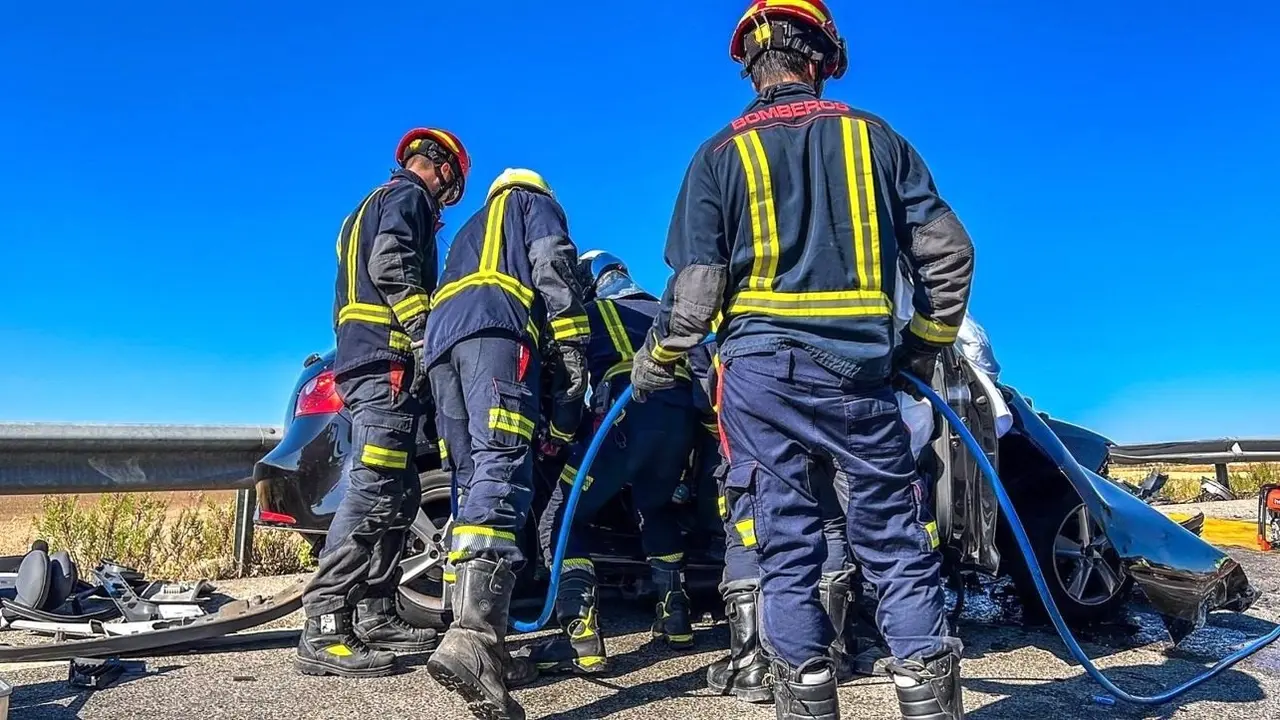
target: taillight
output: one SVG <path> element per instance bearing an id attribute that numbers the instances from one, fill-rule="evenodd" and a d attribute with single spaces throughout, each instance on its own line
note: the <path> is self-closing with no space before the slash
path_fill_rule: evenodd
<path id="1" fill-rule="evenodd" d="M 296 404 L 295 417 L 339 412 L 343 406 L 342 401 L 338 394 L 333 372 L 329 371 L 324 371 L 304 385 L 300 391 Z"/>
<path id="2" fill-rule="evenodd" d="M 259 510 L 259 522 L 283 524 L 292 525 L 296 525 L 297 521 L 294 517 L 286 514 Z"/>

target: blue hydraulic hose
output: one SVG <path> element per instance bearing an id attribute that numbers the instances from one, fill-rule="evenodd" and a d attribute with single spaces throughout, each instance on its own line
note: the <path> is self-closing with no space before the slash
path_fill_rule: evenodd
<path id="1" fill-rule="evenodd" d="M 915 385 L 936 410 L 942 413 L 957 432 L 990 482 L 1002 510 L 1008 521 L 1020 550 L 1026 561 L 1036 588 L 1054 626 L 1070 653 L 1096 682 L 1118 699 L 1137 705 L 1158 705 L 1166 703 L 1198 686 L 1280 638 L 1280 627 L 1221 660 L 1203 673 L 1166 692 L 1153 696 L 1137 696 L 1123 691 L 1104 675 L 1087 656 L 1069 629 L 1051 594 L 1026 532 L 1016 512 L 1011 499 L 984 451 L 965 424 L 952 408 L 927 385 L 915 377 L 904 374 L 905 378 Z"/>
<path id="2" fill-rule="evenodd" d="M 559 585 L 563 561 L 567 546 L 572 523 L 587 476 L 598 453 L 614 424 L 632 398 L 633 390 L 629 385 L 607 413 L 588 448 L 576 476 L 568 498 L 550 570 L 550 582 L 544 606 L 538 618 L 530 622 L 516 620 L 512 622 L 512 627 L 520 632 L 534 632 L 545 626 L 553 613 Z"/>

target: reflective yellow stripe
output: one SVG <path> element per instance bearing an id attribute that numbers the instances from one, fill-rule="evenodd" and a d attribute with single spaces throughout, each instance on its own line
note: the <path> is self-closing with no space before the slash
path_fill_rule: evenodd
<path id="1" fill-rule="evenodd" d="M 365 444 L 362 449 L 361 462 L 367 466 L 394 469 L 406 469 L 408 462 L 408 452 L 384 448 L 371 444 Z"/>
<path id="2" fill-rule="evenodd" d="M 409 335 L 399 331 L 391 330 L 389 338 L 389 346 L 393 349 L 407 352 L 412 349 L 412 341 Z"/>
<path id="3" fill-rule="evenodd" d="M 347 276 L 348 284 L 347 303 L 354 303 L 357 299 L 356 289 L 357 285 L 356 278 L 359 254 L 358 252 L 360 231 L 364 213 L 370 203 L 385 187 L 379 187 L 370 194 L 361 204 L 355 216 L 348 234 L 347 257 Z"/>
<path id="4" fill-rule="evenodd" d="M 940 540 L 937 525 L 937 523 L 932 521 L 924 525 L 925 531 L 930 541 L 931 547 L 933 549 L 937 549 L 940 545 Z"/>
<path id="5" fill-rule="evenodd" d="M 718 498 L 718 509 L 721 518 L 728 518 L 727 500 L 726 496 L 720 495 Z"/>
<path id="6" fill-rule="evenodd" d="M 955 343 L 960 328 L 935 321 L 917 314 L 912 317 L 909 327 L 911 332 L 917 336 L 929 342 L 942 345 Z"/>
<path id="7" fill-rule="evenodd" d="M 441 460 L 447 459 L 449 456 L 447 445 L 443 438 L 438 441 L 438 445 L 439 453 Z"/>
<path id="8" fill-rule="evenodd" d="M 666 365 L 674 363 L 680 360 L 683 354 L 666 349 L 659 343 L 655 343 L 652 350 L 652 355 L 653 359 L 662 364 Z"/>
<path id="9" fill-rule="evenodd" d="M 477 551 L 500 546 L 510 546 L 515 544 L 517 538 L 513 532 L 481 526 L 467 525 L 453 528 L 452 533 L 454 549 L 448 553 L 448 562 L 455 562 Z"/>
<path id="10" fill-rule="evenodd" d="M 554 340 L 560 341 L 590 335 L 590 328 L 587 315 L 557 318 L 550 322 Z"/>
<path id="11" fill-rule="evenodd" d="M 574 437 L 573 433 L 560 430 L 553 422 L 549 428 L 550 437 L 564 441 L 571 441 Z"/>
<path id="12" fill-rule="evenodd" d="M 635 351 L 625 327 L 614 303 L 609 300 L 600 300 L 596 303 L 602 319 L 615 350 L 620 356 L 622 361 L 628 361 L 633 359 Z"/>
<path id="13" fill-rule="evenodd" d="M 743 164 L 748 186 L 748 205 L 750 210 L 753 242 L 753 263 L 752 274 L 747 280 L 749 288 L 763 290 L 771 289 L 777 271 L 779 254 L 777 225 L 769 164 L 757 131 L 752 131 L 735 137 L 734 141 Z"/>
<path id="14" fill-rule="evenodd" d="M 786 292 L 745 290 L 739 293 L 730 304 L 729 314 L 753 313 L 797 317 L 851 317 L 889 315 L 892 311 L 892 305 L 888 297 L 879 291 L 832 291 L 793 293 Z"/>
<path id="15" fill-rule="evenodd" d="M 423 293 L 417 293 L 409 296 L 392 306 L 392 311 L 401 324 L 405 324 L 412 319 L 427 312 L 429 307 L 429 299 L 427 295 Z"/>
<path id="16" fill-rule="evenodd" d="M 491 408 L 489 414 L 489 428 L 493 430 L 500 430 L 513 433 L 527 440 L 531 440 L 536 425 L 533 421 L 515 412 L 500 408 Z"/>
<path id="17" fill-rule="evenodd" d="M 753 519 L 747 519 L 734 524 L 741 538 L 743 546 L 748 548 L 756 546 L 756 539 Z"/>
<path id="18" fill-rule="evenodd" d="M 539 330 L 532 317 L 530 317 L 526 325 L 526 331 L 529 335 L 531 340 L 536 348 L 541 343 L 541 333 Z"/>
<path id="19" fill-rule="evenodd" d="M 442 581 L 446 583 L 456 583 L 456 572 L 451 572 L 447 570 L 442 573 Z"/>
<path id="20" fill-rule="evenodd" d="M 707 421 L 702 423 L 704 429 L 715 435 L 719 435 L 719 427 L 718 422 L 711 421 Z"/>
<path id="21" fill-rule="evenodd" d="M 480 260 L 479 273 L 497 272 L 501 255 L 503 236 L 503 227 L 505 219 L 505 206 L 511 191 L 509 190 L 500 194 L 490 203 L 487 218 L 485 238 Z"/>
<path id="22" fill-rule="evenodd" d="M 349 657 L 353 655 L 352 650 L 344 644 L 336 644 L 324 648 L 324 652 L 339 657 Z"/>
<path id="23" fill-rule="evenodd" d="M 560 480 L 567 485 L 572 486 L 576 479 L 578 473 L 578 469 L 566 464 L 561 473 Z M 584 492 L 588 490 L 593 482 L 593 477 L 589 474 L 584 480 L 582 489 Z"/>
<path id="24" fill-rule="evenodd" d="M 393 322 L 391 309 L 386 306 L 366 303 L 349 303 L 339 310 L 339 324 L 354 320 L 384 325 L 389 325 Z"/>
<path id="25" fill-rule="evenodd" d="M 588 558 L 571 558 L 563 561 L 562 566 L 563 570 L 585 570 L 594 572 L 594 565 L 592 560 Z"/>
<path id="26" fill-rule="evenodd" d="M 436 308 L 447 299 L 468 288 L 486 286 L 498 286 L 513 296 L 527 309 L 532 306 L 534 298 L 534 290 L 522 285 L 516 278 L 496 272 L 478 272 L 464 277 L 448 284 L 439 289 L 431 301 L 431 308 Z"/>
<path id="27" fill-rule="evenodd" d="M 683 561 L 685 554 L 681 552 L 671 554 L 656 556 L 651 556 L 647 559 L 651 561 L 658 561 L 671 563 L 675 563 Z"/>
<path id="28" fill-rule="evenodd" d="M 859 287 L 865 290 L 881 290 L 883 286 L 880 264 L 880 244 L 877 202 L 873 170 L 873 151 L 870 142 L 868 124 L 865 120 L 859 120 L 861 172 L 859 185 L 863 195 L 863 216 L 865 241 L 870 250 L 870 272 L 869 283 Z"/>

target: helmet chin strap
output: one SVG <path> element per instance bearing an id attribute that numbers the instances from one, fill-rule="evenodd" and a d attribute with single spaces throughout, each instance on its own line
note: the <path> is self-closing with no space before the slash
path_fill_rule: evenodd
<path id="1" fill-rule="evenodd" d="M 452 196 L 457 194 L 459 185 L 456 176 L 452 181 L 446 182 L 443 177 L 438 164 L 432 162 L 432 171 L 435 177 L 437 189 L 432 195 L 433 199 L 441 206 L 448 205 L 450 199 L 458 199 Z"/>

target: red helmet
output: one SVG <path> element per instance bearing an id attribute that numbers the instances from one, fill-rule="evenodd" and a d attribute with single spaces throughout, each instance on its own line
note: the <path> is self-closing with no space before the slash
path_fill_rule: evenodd
<path id="1" fill-rule="evenodd" d="M 404 167 L 410 156 L 416 153 L 424 140 L 430 140 L 435 142 L 452 155 L 451 160 L 455 161 L 457 171 L 455 178 L 456 191 L 448 193 L 442 201 L 447 205 L 456 204 L 461 198 L 471 166 L 471 161 L 468 153 L 458 137 L 447 130 L 432 128 L 415 128 L 404 135 L 398 145 L 396 152 L 396 160 L 399 167 Z"/>
<path id="2" fill-rule="evenodd" d="M 754 0 L 741 19 L 731 39 L 730 56 L 735 62 L 746 63 L 753 59 L 747 57 L 746 39 L 749 33 L 756 32 L 761 45 L 767 44 L 770 36 L 769 32 L 759 30 L 771 20 L 791 20 L 807 25 L 821 32 L 831 44 L 831 51 L 823 53 L 820 71 L 823 78 L 841 78 L 849 66 L 845 42 L 839 35 L 832 14 L 822 0 Z"/>

